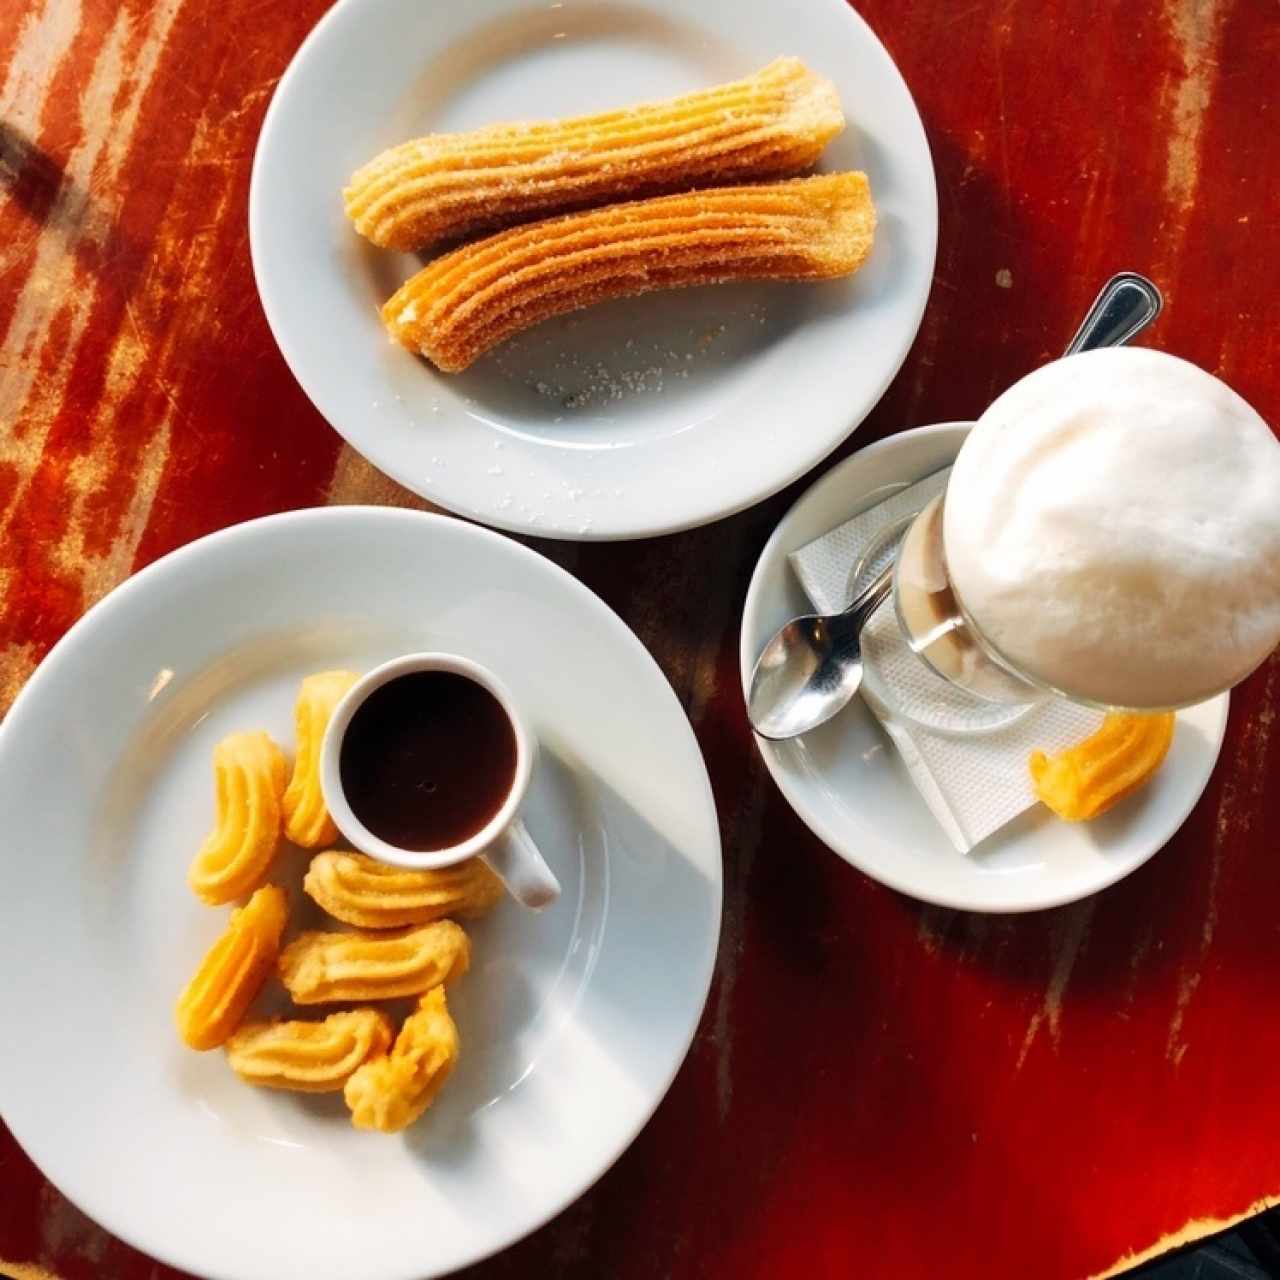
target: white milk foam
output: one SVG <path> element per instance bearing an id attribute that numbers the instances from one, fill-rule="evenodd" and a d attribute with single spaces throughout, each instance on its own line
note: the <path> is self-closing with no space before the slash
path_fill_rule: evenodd
<path id="1" fill-rule="evenodd" d="M 944 535 L 949 574 L 963 605 L 997 650 L 1035 677 L 1069 694 L 1120 708 L 1172 707 L 1201 700 L 1245 677 L 1280 641 L 1280 444 L 1260 416 L 1226 384 L 1187 361 L 1143 347 L 1096 350 L 1054 361 L 1018 381 L 985 411 L 959 453 L 946 493 Z"/>

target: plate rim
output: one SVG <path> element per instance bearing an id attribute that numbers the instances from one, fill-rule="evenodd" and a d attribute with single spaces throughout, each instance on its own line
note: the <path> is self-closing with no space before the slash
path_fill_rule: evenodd
<path id="1" fill-rule="evenodd" d="M 859 859 L 857 843 L 849 840 L 810 808 L 792 772 L 785 767 L 776 745 L 751 732 L 751 737 L 773 780 L 792 811 L 831 852 L 877 883 L 928 905 L 983 914 L 1022 914 L 1060 907 L 1098 894 L 1133 873 L 1157 854 L 1180 829 L 1201 798 L 1215 770 L 1225 736 L 1231 693 L 1225 692 L 1206 701 L 1218 710 L 1212 746 L 1212 761 L 1199 786 L 1189 790 L 1175 811 L 1177 815 L 1170 828 L 1138 860 L 1110 872 L 1084 891 L 1067 891 L 1013 904 L 985 905 L 922 889 L 908 877 L 885 874 L 881 868 L 872 869 Z M 744 704 L 755 659 L 752 636 L 758 628 L 764 593 L 764 576 L 780 556 L 788 554 L 782 547 L 809 505 L 817 502 L 870 457 L 901 447 L 903 440 L 966 433 L 974 424 L 970 421 L 946 421 L 907 429 L 866 445 L 823 474 L 795 500 L 772 531 L 755 563 L 744 603 L 739 635 L 739 672 Z"/>
<path id="2" fill-rule="evenodd" d="M 21 735 L 21 724 L 29 706 L 100 618 L 164 570 L 190 556 L 252 537 L 263 526 L 337 523 L 361 517 L 388 524 L 449 527 L 467 537 L 499 544 L 528 563 L 538 562 L 569 583 L 571 591 L 589 607 L 599 607 L 608 618 L 610 627 L 652 668 L 692 742 L 699 763 L 703 814 L 709 816 L 712 927 L 708 932 L 697 964 L 703 975 L 693 1017 L 680 1036 L 677 1053 L 659 1088 L 639 1107 L 604 1160 L 585 1176 L 569 1179 L 567 1191 L 515 1229 L 499 1233 L 481 1250 L 443 1272 L 426 1263 L 368 1272 L 378 1280 L 425 1280 L 485 1261 L 541 1229 L 589 1191 L 631 1147 L 661 1105 L 686 1061 L 704 1017 L 717 962 L 723 926 L 723 849 L 718 810 L 706 761 L 689 717 L 663 669 L 625 620 L 586 584 L 546 556 L 498 532 L 447 514 L 368 504 L 302 508 L 270 514 L 221 528 L 167 552 L 128 578 L 92 605 L 58 640 L 25 683 L 0 725 L 0 768 Z M 155 1261 L 215 1280 L 243 1280 L 246 1271 L 209 1270 L 207 1265 L 128 1225 L 124 1227 L 95 1212 L 101 1199 L 74 1179 L 55 1178 L 36 1154 L 39 1140 L 22 1121 L 15 1122 L 10 1108 L 0 1107 L 0 1115 L 19 1147 L 40 1173 L 61 1195 L 105 1231 Z"/>
<path id="3" fill-rule="evenodd" d="M 878 404 L 903 365 L 917 337 L 932 293 L 938 253 L 939 209 L 936 166 L 919 108 L 903 73 L 875 31 L 858 10 L 844 0 L 805 0 L 808 4 L 821 5 L 851 21 L 868 48 L 900 84 L 911 110 L 911 122 L 927 174 L 928 205 L 918 213 L 929 243 L 923 288 L 915 301 L 909 326 L 904 327 L 899 349 L 857 420 L 832 429 L 835 435 L 805 461 L 777 471 L 765 471 L 750 493 L 706 512 L 668 520 L 659 513 L 613 527 L 581 530 L 547 526 L 445 497 L 421 482 L 375 439 L 375 448 L 359 447 L 330 414 L 298 371 L 303 360 L 270 288 L 263 288 L 262 242 L 264 235 L 264 156 L 279 126 L 283 107 L 308 53 L 330 28 L 365 0 L 337 0 L 305 35 L 273 91 L 258 134 L 251 167 L 248 200 L 249 251 L 256 292 L 274 342 L 293 379 L 314 409 L 346 445 L 391 479 L 419 497 L 451 513 L 506 532 L 573 542 L 603 542 L 627 541 L 679 533 L 736 515 L 767 500 L 819 465 L 856 432 Z"/>

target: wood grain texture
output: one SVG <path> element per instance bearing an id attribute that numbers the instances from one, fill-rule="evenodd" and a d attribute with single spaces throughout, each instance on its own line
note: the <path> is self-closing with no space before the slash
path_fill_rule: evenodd
<path id="1" fill-rule="evenodd" d="M 1221 765 L 1187 825 L 1157 859 L 1097 899 L 1033 917 L 980 917 L 920 906 L 870 882 L 823 849 L 792 814 L 760 766 L 745 725 L 736 671 L 737 621 L 751 569 L 768 533 L 808 479 L 758 508 L 703 530 L 621 547 L 532 543 L 582 578 L 634 626 L 688 707 L 711 770 L 725 846 L 725 926 L 711 999 L 690 1056 L 658 1114 L 616 1168 L 554 1223 L 472 1273 L 477 1279 L 832 1276 L 1075 1278 L 1100 1274 L 1280 1199 L 1275 1073 L 1280 1036 L 1271 998 L 1279 966 L 1280 658 L 1274 657 L 1235 694 Z M 240 519 L 325 501 L 416 502 L 341 445 L 292 381 L 268 334 L 250 278 L 245 211 L 251 155 L 270 91 L 325 0 L 265 8 L 255 0 L 10 0 L 0 39 L 0 702 L 5 706 L 60 634 L 105 590 L 166 551 Z M 1224 376 L 1274 424 L 1280 420 L 1277 94 L 1280 16 L 1260 0 L 863 0 L 859 7 L 885 41 L 917 96 L 938 167 L 942 233 L 933 297 L 913 352 L 879 408 L 837 455 L 908 426 L 975 415 L 1010 380 L 1060 350 L 1102 278 L 1121 267 L 1148 270 L 1167 292 L 1157 342 Z M 16 1274 L 168 1280 L 177 1275 L 112 1239 L 61 1198 L 0 1128 L 0 1270 Z"/>

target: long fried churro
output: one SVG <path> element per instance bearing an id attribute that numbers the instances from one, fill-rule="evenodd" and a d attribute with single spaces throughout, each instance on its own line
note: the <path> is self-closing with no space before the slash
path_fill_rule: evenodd
<path id="1" fill-rule="evenodd" d="M 662 289 L 742 279 L 819 279 L 853 274 L 867 258 L 874 237 L 875 214 L 865 173 L 850 172 L 770 184 L 718 188 L 636 202 L 551 219 L 492 235 L 437 259 L 405 283 L 383 307 L 382 317 L 392 337 L 448 372 L 460 371 L 502 340 L 547 318 L 606 300 Z"/>
<path id="2" fill-rule="evenodd" d="M 354 174 L 344 193 L 347 214 L 359 232 L 381 247 L 411 251 L 436 240 L 560 212 L 693 187 L 796 174 L 815 162 L 825 145 L 845 127 L 836 89 L 794 57 L 783 57 L 744 79 L 664 101 L 558 121 L 493 125 L 466 133 L 429 135 L 386 150 Z"/>

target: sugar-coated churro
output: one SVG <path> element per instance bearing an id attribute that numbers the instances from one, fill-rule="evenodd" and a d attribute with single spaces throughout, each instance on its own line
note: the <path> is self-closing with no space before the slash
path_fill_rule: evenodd
<path id="1" fill-rule="evenodd" d="M 867 258 L 874 237 L 875 214 L 865 173 L 849 172 L 769 184 L 718 188 L 624 204 L 552 219 L 498 233 L 444 255 L 413 276 L 382 308 L 383 321 L 393 338 L 448 372 L 460 371 L 502 340 L 547 318 L 610 299 L 661 289 L 743 279 L 820 279 L 853 274 Z"/>
<path id="2" fill-rule="evenodd" d="M 429 135 L 386 150 L 354 174 L 344 193 L 346 212 L 358 231 L 380 247 L 412 251 L 440 238 L 508 225 L 521 220 L 669 191 L 798 173 L 810 165 L 845 125 L 835 88 L 794 57 L 783 57 L 744 79 L 668 100 L 558 121 L 498 124 L 465 133 Z"/>

